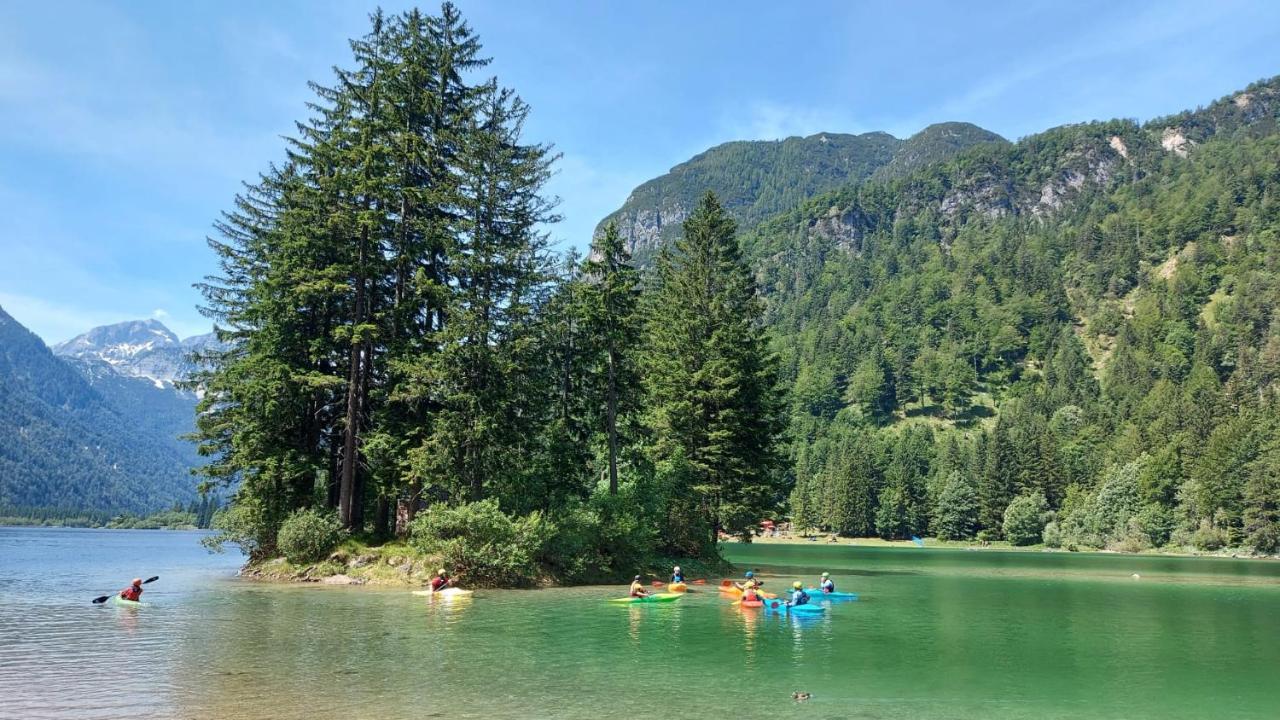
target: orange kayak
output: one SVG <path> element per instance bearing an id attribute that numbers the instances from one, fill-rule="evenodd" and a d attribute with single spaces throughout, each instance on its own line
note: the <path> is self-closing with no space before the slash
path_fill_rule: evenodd
<path id="1" fill-rule="evenodd" d="M 727 595 L 736 596 L 741 596 L 743 591 L 735 586 L 720 586 L 720 592 Z M 757 595 L 766 599 L 777 599 L 777 593 L 770 593 L 761 591 L 757 591 Z"/>
<path id="2" fill-rule="evenodd" d="M 670 583 L 667 587 L 667 591 L 671 593 L 682 593 L 688 590 L 687 584 L 682 582 L 677 583 Z"/>

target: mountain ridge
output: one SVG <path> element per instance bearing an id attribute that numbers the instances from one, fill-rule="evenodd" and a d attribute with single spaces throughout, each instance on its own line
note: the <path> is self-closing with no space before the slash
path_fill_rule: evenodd
<path id="1" fill-rule="evenodd" d="M 630 250 L 643 262 L 660 246 L 679 235 L 681 224 L 698 197 L 707 190 L 712 190 L 744 229 L 827 190 L 882 174 L 901 174 L 923 163 L 938 161 L 974 144 L 1006 141 L 996 134 L 968 123 L 953 122 L 931 125 L 903 141 L 884 131 L 855 134 L 820 132 L 808 136 L 762 141 L 731 141 L 711 147 L 635 188 L 621 207 L 602 220 L 596 228 L 597 236 L 608 222 L 615 221 Z"/>
<path id="2" fill-rule="evenodd" d="M 191 406 L 194 401 L 177 397 L 172 391 L 150 386 L 146 381 L 117 374 L 105 362 L 94 366 L 100 374 L 91 383 L 84 368 L 54 354 L 44 342 L 0 307 L 0 507 L 11 509 L 60 508 L 75 510 L 152 511 L 195 498 L 195 484 L 190 475 L 194 454 L 178 437 L 161 437 L 162 415 L 153 408 L 134 408 L 120 399 L 139 390 L 139 381 L 146 392 L 161 393 L 169 405 L 167 418 L 181 417 L 183 406 Z M 121 380 L 133 387 L 113 392 L 110 385 Z"/>

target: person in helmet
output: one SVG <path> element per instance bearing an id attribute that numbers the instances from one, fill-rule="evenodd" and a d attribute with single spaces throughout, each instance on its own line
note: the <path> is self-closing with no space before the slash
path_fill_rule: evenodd
<path id="1" fill-rule="evenodd" d="M 823 593 L 831 593 L 835 591 L 835 586 L 833 581 L 831 580 L 828 572 L 823 572 L 821 575 L 821 581 L 819 587 Z"/>
<path id="2" fill-rule="evenodd" d="M 685 578 L 680 567 L 676 565 L 673 569 L 673 571 L 670 582 L 673 583 L 685 583 Z"/>
<path id="3" fill-rule="evenodd" d="M 452 585 L 452 580 L 449 576 L 446 570 L 442 568 L 443 569 L 438 570 L 436 577 L 432 579 L 430 584 L 432 592 L 438 592 Z"/>
<path id="4" fill-rule="evenodd" d="M 119 596 L 122 599 L 136 602 L 140 601 L 140 597 L 143 592 L 143 581 L 139 578 L 134 578 L 130 586 L 120 591 Z"/>
<path id="5" fill-rule="evenodd" d="M 753 571 L 747 571 L 743 582 L 739 583 L 735 583 L 736 587 L 743 590 L 745 592 L 749 587 L 754 590 L 763 585 L 763 581 L 756 578 Z"/>
<path id="6" fill-rule="evenodd" d="M 792 584 L 793 589 L 790 600 L 787 603 L 788 606 L 797 606 L 809 604 L 810 598 L 804 590 L 801 582 L 797 581 Z"/>
<path id="7" fill-rule="evenodd" d="M 635 575 L 630 586 L 629 593 L 630 597 L 645 597 L 649 594 L 646 588 L 641 584 L 641 575 Z"/>

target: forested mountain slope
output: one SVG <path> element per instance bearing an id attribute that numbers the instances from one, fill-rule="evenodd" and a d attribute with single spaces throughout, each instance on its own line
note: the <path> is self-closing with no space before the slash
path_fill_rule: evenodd
<path id="1" fill-rule="evenodd" d="M 150 511 L 193 499 L 195 483 L 189 472 L 193 453 L 176 438 L 160 437 L 154 426 L 180 412 L 169 404 L 154 405 L 137 416 L 107 400 L 74 366 L 56 357 L 40 340 L 0 309 L 0 507 L 11 513 L 35 508 Z M 108 383 L 149 381 L 111 376 L 102 380 Z M 154 412 L 158 406 L 169 413 L 161 418 Z M 156 393 L 173 393 L 150 387 Z"/>
<path id="2" fill-rule="evenodd" d="M 1275 403 L 1280 369 L 1280 131 L 1280 81 L 1270 79 L 1202 109 L 1144 123 L 1109 121 L 1056 128 L 1009 145 L 986 144 L 900 177 L 849 185 L 763 223 L 744 237 L 744 250 L 755 263 L 787 380 L 794 382 L 791 423 L 795 480 L 792 508 L 799 522 L 854 534 L 970 536 L 979 530 L 1033 542 L 1047 520 L 1046 540 L 1068 544 L 1145 546 L 1174 540 L 1209 547 L 1241 543 L 1276 549 L 1280 432 Z"/>
<path id="3" fill-rule="evenodd" d="M 891 178 L 926 164 L 944 160 L 975 144 L 1004 141 L 999 136 L 967 123 L 947 123 L 931 126 L 904 141 L 879 131 L 859 135 L 824 133 L 775 141 L 740 141 L 721 144 L 673 168 L 670 172 L 636 187 L 622 207 L 601 222 L 597 235 L 609 221 L 615 221 L 630 250 L 642 261 L 681 233 L 681 225 L 702 194 L 713 190 L 741 227 L 749 227 L 774 214 L 790 208 L 814 195 L 878 174 Z"/>

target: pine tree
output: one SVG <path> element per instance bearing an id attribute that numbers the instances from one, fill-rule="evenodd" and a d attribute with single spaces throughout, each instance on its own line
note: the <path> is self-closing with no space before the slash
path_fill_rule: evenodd
<path id="1" fill-rule="evenodd" d="M 781 426 L 776 387 L 776 361 L 769 352 L 761 320 L 763 311 L 751 275 L 741 260 L 733 223 L 713 194 L 706 194 L 684 224 L 684 236 L 659 261 L 647 313 L 643 365 L 648 408 L 646 422 L 652 437 L 652 450 L 657 462 L 681 456 L 691 472 L 684 484 L 692 505 L 677 511 L 699 518 L 707 543 L 714 543 L 720 529 L 749 537 L 749 529 L 780 500 L 777 441 Z"/>
<path id="2" fill-rule="evenodd" d="M 639 295 L 639 274 L 630 264 L 630 257 L 615 224 L 611 222 L 594 242 L 583 268 L 585 279 L 582 298 L 585 330 L 594 342 L 596 352 L 603 366 L 601 393 L 605 409 L 603 423 L 607 441 L 609 488 L 610 495 L 617 495 L 618 486 L 619 418 L 627 425 L 637 409 L 636 400 L 639 395 L 639 381 L 633 358 L 640 334 Z"/>

